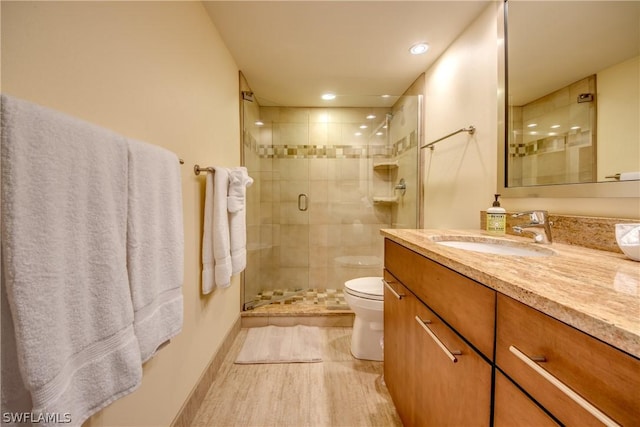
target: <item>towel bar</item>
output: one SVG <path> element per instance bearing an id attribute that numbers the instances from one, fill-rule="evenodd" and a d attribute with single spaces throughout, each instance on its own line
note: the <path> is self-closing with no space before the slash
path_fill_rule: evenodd
<path id="1" fill-rule="evenodd" d="M 470 126 L 466 128 L 462 128 L 458 130 L 440 138 L 422 146 L 419 148 L 421 149 L 429 147 L 432 151 L 434 149 L 434 145 L 439 142 L 450 137 L 462 132 L 466 132 L 472 135 L 475 133 L 476 129 L 473 125 L 470 125 Z"/>
<path id="2" fill-rule="evenodd" d="M 197 164 L 195 164 L 194 167 L 194 171 L 195 175 L 198 175 L 202 172 L 207 172 L 214 173 L 215 171 L 213 167 L 201 167 Z"/>

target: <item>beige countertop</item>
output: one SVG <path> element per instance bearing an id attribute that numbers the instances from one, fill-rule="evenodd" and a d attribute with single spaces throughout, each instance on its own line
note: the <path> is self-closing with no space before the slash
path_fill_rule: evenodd
<path id="1" fill-rule="evenodd" d="M 621 254 L 556 243 L 545 245 L 530 243 L 534 247 L 553 250 L 553 255 L 538 257 L 525 257 L 509 255 L 498 255 L 453 248 L 435 243 L 439 236 L 481 236 L 516 242 L 532 242 L 531 238 L 507 235 L 503 236 L 492 236 L 481 230 L 445 230 L 383 229 L 382 235 L 430 259 L 570 325 L 620 349 L 640 358 L 640 262 L 636 262 Z"/>

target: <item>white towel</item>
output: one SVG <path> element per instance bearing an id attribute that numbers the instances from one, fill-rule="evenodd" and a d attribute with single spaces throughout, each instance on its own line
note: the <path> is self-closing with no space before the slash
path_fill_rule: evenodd
<path id="1" fill-rule="evenodd" d="M 208 294 L 216 287 L 228 287 L 231 283 L 232 268 L 230 246 L 229 221 L 227 209 L 228 184 L 229 172 L 227 168 L 221 167 L 214 167 L 215 172 L 213 177 L 207 176 L 205 199 L 205 221 L 203 233 L 203 247 L 202 254 L 203 260 L 202 290 L 203 294 Z M 213 275 L 210 274 L 213 265 Z"/>
<path id="2" fill-rule="evenodd" d="M 215 285 L 214 263 L 215 264 L 213 248 L 213 221 L 214 173 L 207 173 L 205 185 L 205 194 L 204 217 L 202 244 L 202 293 L 206 294 L 211 293 Z"/>
<path id="3" fill-rule="evenodd" d="M 619 180 L 621 181 L 640 180 L 640 172 L 625 172 L 620 174 L 620 176 Z"/>
<path id="4" fill-rule="evenodd" d="M 13 347 L 19 369 L 20 380 L 31 396 L 33 414 L 59 414 L 64 422 L 68 416 L 71 426 L 80 426 L 89 416 L 138 387 L 142 376 L 139 350 L 133 327 L 133 311 L 126 268 L 127 200 L 127 145 L 123 138 L 113 133 L 57 112 L 2 94 L 1 199 L 3 211 L 0 222 L 2 233 L 2 290 L 6 294 L 14 329 L 14 337 L 2 335 L 3 354 L 6 345 Z M 6 383 L 2 378 L 3 411 L 12 411 L 11 402 L 4 400 Z M 56 425 L 61 418 L 38 425 Z M 14 377 L 13 386 L 20 382 Z"/>
<path id="5" fill-rule="evenodd" d="M 179 159 L 175 154 L 160 147 L 129 139 L 128 221 L 127 226 L 127 262 L 134 313 L 134 329 L 139 342 L 142 361 L 148 361 L 161 345 L 181 331 L 183 320 L 183 301 L 182 288 L 184 269 L 183 213 Z"/>
<path id="6" fill-rule="evenodd" d="M 254 180 L 249 176 L 246 167 L 235 167 L 230 170 L 229 175 L 228 207 L 229 215 L 230 243 L 232 270 L 232 274 L 237 274 L 243 271 L 246 267 L 246 211 L 245 207 L 246 193 L 246 188 L 252 184 Z"/>

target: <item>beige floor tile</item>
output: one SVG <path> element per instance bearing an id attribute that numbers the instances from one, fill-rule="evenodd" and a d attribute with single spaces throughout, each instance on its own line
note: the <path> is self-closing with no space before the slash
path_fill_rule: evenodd
<path id="1" fill-rule="evenodd" d="M 240 427 L 261 426 L 323 427 L 336 426 L 352 427 L 381 426 L 402 426 L 382 378 L 382 362 L 356 361 L 350 353 L 351 328 L 328 327 L 323 329 L 323 361 L 319 363 L 309 363 L 238 365 L 233 363 L 246 337 L 247 329 L 243 329 L 237 337 L 193 422 L 192 426 L 236 426 Z"/>

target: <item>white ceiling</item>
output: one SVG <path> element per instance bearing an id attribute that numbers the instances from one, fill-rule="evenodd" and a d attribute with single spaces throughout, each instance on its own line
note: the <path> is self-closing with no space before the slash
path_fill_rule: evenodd
<path id="1" fill-rule="evenodd" d="M 463 31 L 493 1 L 489 0 L 453 1 L 241 1 L 203 1 L 205 7 L 225 43 L 248 82 L 260 105 L 299 106 L 389 106 L 396 98 L 384 100 L 379 95 L 401 95 L 446 49 Z M 410 55 L 408 50 L 415 42 L 429 42 L 430 48 L 426 54 L 418 56 Z M 338 94 L 336 100 L 330 102 L 321 100 L 320 95 L 328 91 Z"/>
<path id="2" fill-rule="evenodd" d="M 286 1 L 203 1 L 209 15 L 262 106 L 390 106 L 447 48 L 484 9 L 499 0 L 347 1 L 321 0 Z M 521 105 L 638 54 L 640 47 L 640 1 L 543 1 L 509 0 L 509 80 L 511 102 Z M 410 45 L 422 41 L 428 42 L 431 48 L 425 55 L 409 55 Z M 330 102 L 320 100 L 320 94 L 328 91 L 336 93 L 339 98 Z M 379 98 L 383 94 L 396 95 L 388 99 Z"/>

